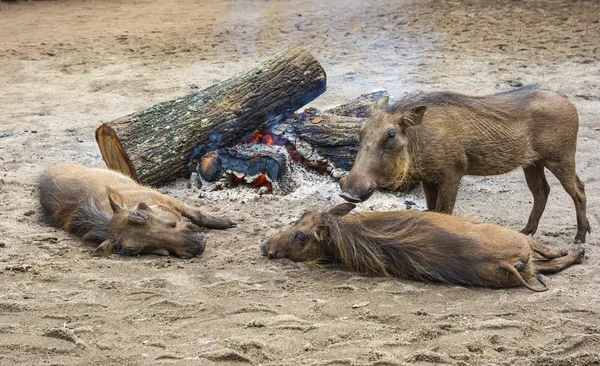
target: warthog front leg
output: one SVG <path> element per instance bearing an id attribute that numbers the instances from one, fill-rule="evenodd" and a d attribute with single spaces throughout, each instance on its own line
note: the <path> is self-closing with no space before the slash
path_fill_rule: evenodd
<path id="1" fill-rule="evenodd" d="M 436 209 L 438 194 L 439 188 L 438 184 L 434 183 L 426 182 L 422 182 L 422 187 L 426 198 L 427 206 L 429 211 L 435 211 Z"/>
<path id="2" fill-rule="evenodd" d="M 537 272 L 544 274 L 554 273 L 562 270 L 568 267 L 573 264 L 580 263 L 585 254 L 585 250 L 580 246 L 579 248 L 573 249 L 566 255 L 561 257 L 548 260 L 535 260 L 534 265 Z"/>
<path id="3" fill-rule="evenodd" d="M 225 218 L 221 218 L 205 214 L 204 214 L 198 209 L 183 203 L 175 199 L 168 197 L 168 202 L 170 206 L 171 206 L 180 212 L 182 216 L 187 218 L 193 223 L 199 226 L 214 229 L 226 229 L 236 227 L 237 225 L 234 221 Z"/>
<path id="4" fill-rule="evenodd" d="M 192 209 L 190 210 L 182 211 L 182 216 L 186 217 L 195 224 L 199 226 L 214 229 L 226 229 L 236 227 L 237 223 L 229 219 L 217 217 L 205 214 L 196 209 Z"/>
<path id="5" fill-rule="evenodd" d="M 459 186 L 462 175 L 458 175 L 456 176 L 448 177 L 445 181 L 439 184 L 439 188 L 437 196 L 436 211 L 439 212 L 451 214 L 456 201 Z"/>

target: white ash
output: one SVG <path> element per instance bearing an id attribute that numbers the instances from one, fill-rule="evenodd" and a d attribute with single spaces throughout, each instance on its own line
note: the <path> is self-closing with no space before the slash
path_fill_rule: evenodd
<path id="1" fill-rule="evenodd" d="M 262 194 L 261 188 L 252 188 L 242 185 L 222 190 L 215 190 L 216 183 L 202 182 L 200 197 L 204 199 L 217 202 L 222 201 L 236 202 L 265 200 L 272 201 L 281 201 L 298 202 L 310 198 L 314 198 L 318 201 L 328 201 L 330 205 L 321 207 L 307 207 L 307 209 L 324 209 L 345 202 L 339 195 L 340 190 L 338 181 L 329 176 L 323 175 L 294 164 L 291 176 L 297 186 L 295 190 L 287 195 L 269 194 Z M 368 201 L 357 204 L 355 211 L 391 211 L 413 209 L 422 211 L 426 209 L 426 203 L 420 191 L 414 191 L 408 194 L 397 192 L 375 192 Z M 277 183 L 273 182 L 273 192 Z"/>

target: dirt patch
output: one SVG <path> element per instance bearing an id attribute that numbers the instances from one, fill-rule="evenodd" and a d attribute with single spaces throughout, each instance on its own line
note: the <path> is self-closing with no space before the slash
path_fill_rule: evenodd
<path id="1" fill-rule="evenodd" d="M 599 364 L 600 340 L 600 266 L 596 233 L 589 234 L 584 262 L 548 279 L 549 292 L 534 294 L 524 289 L 496 290 L 419 283 L 352 274 L 336 268 L 316 268 L 286 261 L 270 261 L 260 256 L 259 243 L 296 219 L 306 208 L 325 207 L 341 201 L 335 181 L 295 171 L 303 185 L 288 196 L 263 196 L 241 189 L 202 195 L 179 180 L 165 188 L 169 193 L 212 214 L 231 217 L 241 224 L 235 230 L 207 232 L 207 249 L 202 257 L 189 260 L 151 256 L 92 258 L 81 240 L 42 224 L 35 186 L 41 172 L 54 163 L 70 161 L 93 166 L 104 166 L 94 139 L 94 129 L 101 123 L 205 87 L 247 69 L 286 46 L 310 47 L 328 73 L 328 91 L 312 104 L 325 110 L 375 88 L 385 88 L 396 98 L 409 91 L 449 89 L 475 94 L 507 90 L 532 82 L 565 95 L 577 105 L 581 119 L 577 160 L 579 177 L 586 183 L 589 219 L 593 229 L 599 229 L 600 121 L 600 47 L 599 3 L 592 1 L 528 1 L 516 2 L 440 1 L 424 2 L 372 1 L 367 7 L 361 1 L 203 1 L 183 0 L 130 2 L 90 0 L 0 3 L 0 86 L 0 363 L 5 364 L 131 364 L 157 362 L 188 364 L 367 364 L 388 365 L 409 363 L 573 365 Z M 533 202 L 521 171 L 497 177 L 465 177 L 459 195 L 455 213 L 516 229 L 523 228 Z M 536 238 L 554 248 L 570 247 L 576 228 L 574 205 L 555 178 L 548 174 L 552 192 Z M 359 209 L 405 209 L 407 199 L 424 208 L 423 196 L 377 194 Z"/>

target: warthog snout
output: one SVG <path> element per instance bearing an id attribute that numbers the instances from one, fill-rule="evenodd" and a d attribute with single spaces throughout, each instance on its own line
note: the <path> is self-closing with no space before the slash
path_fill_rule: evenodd
<path id="1" fill-rule="evenodd" d="M 267 249 L 267 242 L 268 241 L 264 240 L 260 247 L 262 256 L 268 256 Z"/>
<path id="2" fill-rule="evenodd" d="M 194 234 L 194 236 L 193 240 L 195 241 L 195 245 L 190 248 L 189 250 L 193 255 L 198 256 L 202 255 L 205 249 L 206 237 L 204 233 L 199 232 Z"/>
<path id="3" fill-rule="evenodd" d="M 342 194 L 338 195 L 348 202 L 357 203 L 362 202 L 368 199 L 373 193 L 375 189 L 374 185 L 363 180 L 359 180 L 353 179 L 349 176 L 346 176 L 340 179 L 340 187 L 342 190 Z"/>
<path id="4" fill-rule="evenodd" d="M 262 255 L 268 257 L 266 258 L 271 259 L 280 258 L 281 257 L 277 251 L 276 246 L 274 245 L 270 245 L 269 240 L 265 240 L 261 245 L 261 251 Z"/>

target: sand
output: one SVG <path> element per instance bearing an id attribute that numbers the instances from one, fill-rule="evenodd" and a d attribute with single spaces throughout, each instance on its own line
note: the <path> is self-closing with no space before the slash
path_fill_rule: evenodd
<path id="1" fill-rule="evenodd" d="M 0 2 L 0 364 L 48 364 L 57 365 L 138 364 L 389 365 L 404 364 L 583 365 L 600 364 L 600 257 L 598 252 L 600 147 L 600 3 L 593 1 L 347 1 L 235 1 L 153 0 L 117 1 L 84 0 Z M 305 209 L 328 207 L 341 201 L 336 181 L 297 171 L 302 187 L 288 196 L 260 196 L 243 188 L 200 196 L 182 180 L 163 188 L 169 193 L 214 215 L 228 216 L 240 223 L 234 230 L 207 232 L 207 248 L 203 256 L 189 260 L 157 256 L 93 258 L 82 240 L 43 224 L 35 185 L 43 169 L 62 161 L 104 167 L 93 135 L 98 124 L 211 85 L 248 69 L 286 47 L 309 47 L 328 73 L 328 91 L 310 105 L 321 108 L 337 105 L 372 89 L 384 88 L 397 97 L 416 90 L 453 90 L 477 95 L 507 90 L 522 84 L 538 83 L 571 99 L 581 113 L 577 160 L 579 177 L 586 183 L 589 221 L 595 231 L 587 237 L 585 261 L 547 279 L 550 291 L 536 294 L 522 288 L 497 290 L 425 283 L 359 275 L 336 268 L 317 268 L 284 260 L 268 260 L 260 255 L 259 243 L 298 218 Z M 519 230 L 524 226 L 533 202 L 521 169 L 502 176 L 464 178 L 454 213 Z M 576 226 L 573 202 L 549 172 L 551 195 L 536 238 L 555 249 L 572 247 Z M 407 199 L 424 208 L 424 198 L 419 193 L 407 196 L 378 193 L 358 209 L 405 209 Z"/>

